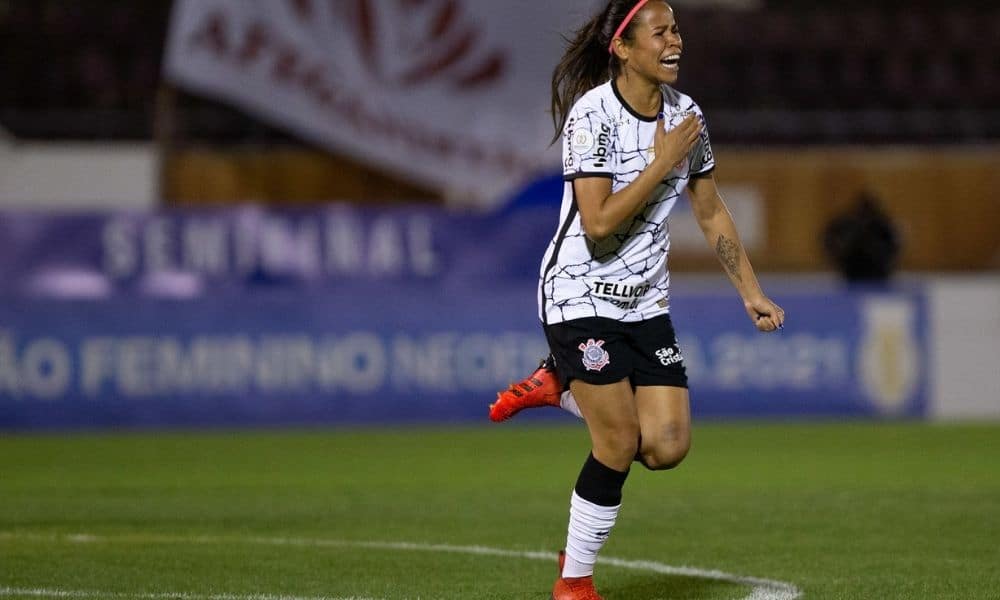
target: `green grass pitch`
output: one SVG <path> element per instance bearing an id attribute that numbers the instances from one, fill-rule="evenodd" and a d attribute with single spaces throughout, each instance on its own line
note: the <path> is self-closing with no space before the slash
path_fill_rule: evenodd
<path id="1" fill-rule="evenodd" d="M 92 435 L 0 435 L 0 598 L 218 599 L 337 598 L 400 600 L 547 598 L 556 572 L 554 561 L 516 553 L 558 551 L 564 540 L 570 490 L 589 447 L 583 425 L 512 424 L 446 428 Z M 1000 598 L 1000 425 L 695 423 L 693 450 L 679 470 L 653 473 L 635 466 L 626 485 L 623 509 L 603 556 L 789 582 L 807 599 Z M 595 579 L 606 600 L 747 599 L 753 587 L 725 579 L 599 564 Z M 467 545 L 513 551 L 512 556 L 469 552 Z"/>

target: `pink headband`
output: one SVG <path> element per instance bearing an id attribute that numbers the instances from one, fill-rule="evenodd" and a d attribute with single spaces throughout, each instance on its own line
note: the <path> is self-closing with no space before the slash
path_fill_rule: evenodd
<path id="1" fill-rule="evenodd" d="M 620 37 L 631 21 L 639 11 L 649 0 L 640 0 L 637 3 L 626 16 L 616 31 L 610 42 L 608 49 L 610 54 L 613 54 L 614 40 Z"/>

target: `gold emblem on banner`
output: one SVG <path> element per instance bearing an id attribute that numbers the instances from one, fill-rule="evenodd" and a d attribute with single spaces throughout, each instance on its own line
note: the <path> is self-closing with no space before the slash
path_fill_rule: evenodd
<path id="1" fill-rule="evenodd" d="M 862 315 L 864 320 L 862 338 L 858 356 L 858 371 L 861 375 L 863 389 L 879 410 L 885 414 L 900 414 L 914 393 L 919 373 L 919 351 L 913 330 L 916 309 L 911 301 L 895 299 L 871 299 L 864 304 Z"/>

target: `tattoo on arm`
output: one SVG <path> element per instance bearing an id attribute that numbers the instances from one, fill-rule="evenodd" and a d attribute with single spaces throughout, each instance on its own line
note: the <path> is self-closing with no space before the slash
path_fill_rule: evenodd
<path id="1" fill-rule="evenodd" d="M 720 235 L 715 250 L 720 260 L 731 276 L 739 282 L 743 282 L 740 271 L 740 249 L 738 244 L 733 240 L 729 239 L 723 235 Z"/>

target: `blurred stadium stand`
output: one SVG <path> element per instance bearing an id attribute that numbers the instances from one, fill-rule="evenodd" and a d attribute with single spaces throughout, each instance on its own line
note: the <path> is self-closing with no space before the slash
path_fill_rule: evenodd
<path id="1" fill-rule="evenodd" d="M 710 115 L 714 140 L 723 143 L 930 143 L 985 142 L 1000 137 L 1000 6 L 973 2 L 939 4 L 879 2 L 855 3 L 767 2 L 750 9 L 686 6 L 678 14 L 685 37 L 685 78 L 681 87 L 697 99 Z M 74 139 L 143 139 L 152 137 L 156 95 L 170 6 L 169 0 L 81 2 L 64 0 L 0 1 L 0 121 L 18 137 Z M 287 135 L 220 104 L 180 94 L 178 134 L 189 139 L 294 143 Z"/>
<path id="2" fill-rule="evenodd" d="M 413 150 L 413 164 L 445 166 L 438 188 L 405 169 L 390 173 L 386 156 L 333 154 L 245 112 L 163 83 L 163 59 L 173 3 L 168 0 L 0 0 L 0 243 L 0 429 L 79 427 L 478 420 L 494 391 L 533 368 L 544 347 L 534 314 L 537 262 L 550 236 L 562 183 L 557 171 L 531 172 L 538 179 L 492 204 L 461 206 L 507 210 L 472 214 L 425 205 L 451 202 L 450 181 L 467 172 L 425 151 L 428 139 L 455 150 L 441 131 L 414 129 L 380 141 Z M 677 276 L 674 313 L 684 325 L 685 358 L 701 399 L 697 410 L 720 416 L 998 418 L 997 341 L 1000 337 L 1000 211 L 995 196 L 1000 180 L 1000 8 L 977 2 L 763 2 L 749 0 L 677 3 L 686 45 L 681 89 L 699 101 L 708 116 L 722 189 L 765 285 L 791 314 L 786 334 L 760 337 L 749 325 L 690 212 L 681 205 L 671 216 L 671 269 Z M 823 251 L 822 231 L 864 193 L 874 196 L 899 235 L 901 276 L 873 289 L 841 285 Z M 356 105 L 306 121 L 302 135 L 329 124 L 366 144 L 375 143 L 344 119 L 364 121 Z M 257 98 L 295 114 L 307 104 L 282 103 L 266 91 Z M 386 0 L 382 7 L 406 27 L 412 14 Z M 368 132 L 387 126 L 382 113 L 367 114 Z M 233 1 L 227 7 L 245 11 L 276 6 Z M 485 146 L 490 151 L 508 130 L 500 125 Z M 483 146 L 458 146 L 455 155 L 468 158 Z M 487 2 L 425 4 L 482 9 Z M 507 125 L 530 121 L 520 112 Z"/>
<path id="3" fill-rule="evenodd" d="M 816 232 L 862 190 L 878 192 L 902 227 L 904 269 L 978 269 L 995 267 L 1000 259 L 991 231 L 1000 221 L 990 193 L 998 184 L 996 143 L 1000 137 L 1000 6 L 969 2 L 945 4 L 877 2 L 823 3 L 778 2 L 686 3 L 677 11 L 685 38 L 685 73 L 681 86 L 704 106 L 724 172 L 722 182 L 756 188 L 766 206 L 765 242 L 753 251 L 764 269 L 801 270 L 824 266 Z M 80 2 L 65 0 L 0 0 L 0 125 L 20 141 L 158 142 L 145 154 L 156 158 L 159 184 L 147 186 L 166 203 L 189 205 L 252 201 L 287 205 L 337 199 L 368 203 L 441 202 L 446 192 L 422 186 L 350 155 L 330 153 L 228 105 L 161 84 L 161 66 L 172 4 L 169 0 Z M 711 255 L 687 256 L 677 247 L 687 268 L 715 268 Z M 47 179 L 36 173 L 24 185 Z"/>
<path id="4" fill-rule="evenodd" d="M 171 5 L 171 0 L 151 0 L 139 3 L 123 0 L 83 3 L 60 0 L 7 0 L 0 2 L 0 51 L 4 65 L 0 72 L 0 120 L 15 136 L 32 139 L 133 140 L 153 138 L 157 93 Z M 182 111 L 189 135 L 212 141 L 284 141 L 292 144 L 295 139 L 223 105 L 184 95 Z"/>

